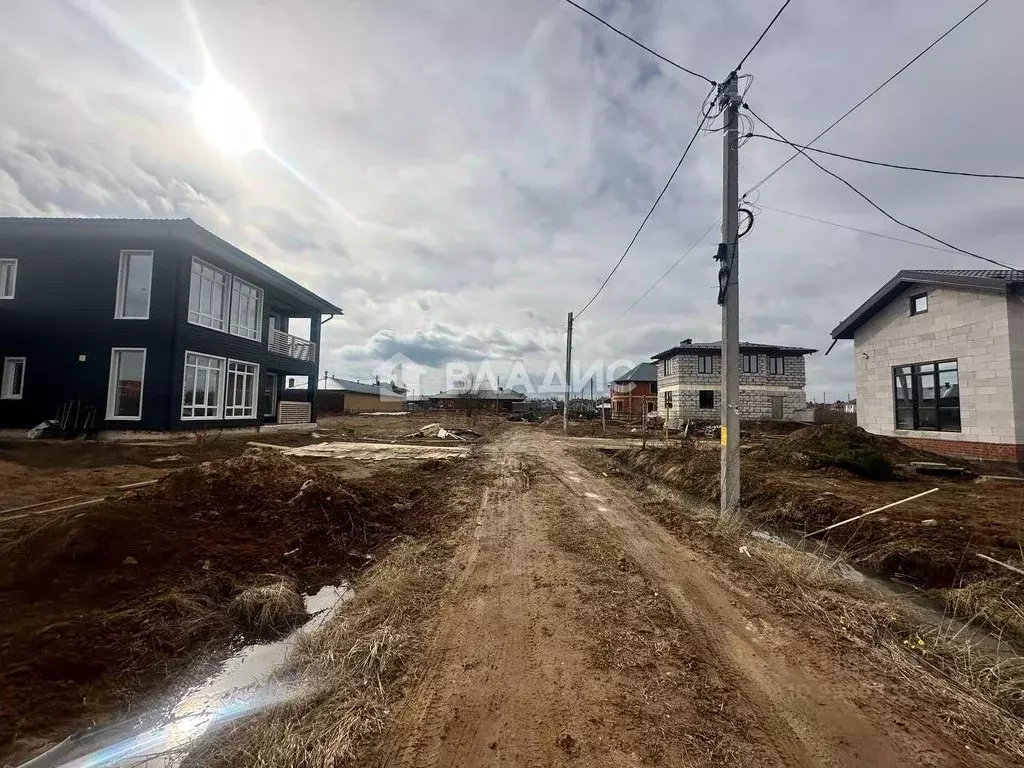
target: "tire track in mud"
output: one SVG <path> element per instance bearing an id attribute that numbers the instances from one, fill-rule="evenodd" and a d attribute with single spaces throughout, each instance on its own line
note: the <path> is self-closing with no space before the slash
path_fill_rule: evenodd
<path id="1" fill-rule="evenodd" d="M 583 468 L 560 443 L 534 429 L 512 430 L 485 447 L 491 477 L 456 559 L 458 570 L 441 607 L 436 629 L 384 736 L 378 756 L 366 762 L 384 768 L 476 768 L 484 766 L 624 766 L 653 761 L 672 766 L 726 765 L 848 768 L 963 765 L 936 736 L 896 716 L 869 681 L 853 679 L 824 654 L 805 648 L 754 598 L 731 586 L 714 565 L 635 508 L 638 497 Z M 617 549 L 624 574 L 621 587 L 608 576 Z M 636 659 L 622 659 L 639 648 Z"/>

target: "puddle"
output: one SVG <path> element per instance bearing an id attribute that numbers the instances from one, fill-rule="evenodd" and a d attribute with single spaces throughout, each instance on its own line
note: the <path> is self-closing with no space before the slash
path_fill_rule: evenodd
<path id="1" fill-rule="evenodd" d="M 212 727 L 217 727 L 284 701 L 296 692 L 298 682 L 281 674 L 282 667 L 300 637 L 321 627 L 336 611 L 341 604 L 355 596 L 349 585 L 324 587 L 314 594 L 305 596 L 306 609 L 312 616 L 304 625 L 279 641 L 245 646 L 226 659 L 218 672 L 203 682 L 185 691 L 169 709 L 145 714 L 129 721 L 95 730 L 89 729 L 68 739 L 45 753 L 24 764 L 20 768 L 97 768 L 121 766 L 139 768 L 175 768 L 185 756 L 190 745 Z"/>

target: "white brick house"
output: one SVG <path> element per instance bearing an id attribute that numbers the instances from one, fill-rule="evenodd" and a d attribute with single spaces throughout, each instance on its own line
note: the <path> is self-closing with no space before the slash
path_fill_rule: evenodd
<path id="1" fill-rule="evenodd" d="M 677 346 L 653 356 L 657 369 L 658 412 L 671 428 L 677 428 L 689 421 L 719 421 L 721 404 L 721 342 L 694 343 L 688 338 Z M 741 358 L 740 389 L 740 415 L 743 420 L 792 420 L 796 412 L 806 408 L 804 355 L 815 353 L 813 349 L 743 342 L 740 346 Z"/>
<path id="2" fill-rule="evenodd" d="M 1006 270 L 917 270 L 900 272 L 832 331 L 832 338 L 854 340 L 858 425 L 871 433 L 898 437 L 926 449 L 946 454 L 1015 461 L 1024 459 L 1024 273 Z"/>

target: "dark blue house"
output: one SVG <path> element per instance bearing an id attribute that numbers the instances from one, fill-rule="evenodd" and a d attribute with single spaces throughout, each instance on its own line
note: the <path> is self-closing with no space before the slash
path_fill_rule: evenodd
<path id="1" fill-rule="evenodd" d="M 0 428 L 27 428 L 49 419 L 58 419 L 67 431 L 200 430 L 314 419 L 300 404 L 281 404 L 286 375 L 308 376 L 309 403 L 315 402 L 321 325 L 342 310 L 189 220 L 167 220 L 0 218 Z M 288 334 L 290 318 L 309 319 L 309 340 Z"/>

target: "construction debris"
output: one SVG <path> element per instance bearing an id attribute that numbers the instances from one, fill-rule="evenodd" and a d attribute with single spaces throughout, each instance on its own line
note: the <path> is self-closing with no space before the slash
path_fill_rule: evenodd
<path id="1" fill-rule="evenodd" d="M 938 491 L 940 488 L 934 488 L 927 491 L 887 504 L 883 506 L 846 519 L 812 532 L 804 535 L 801 540 L 820 534 L 876 513 L 931 494 Z"/>
<path id="2" fill-rule="evenodd" d="M 464 428 L 447 428 L 438 423 L 430 423 L 413 432 L 404 436 L 406 438 L 430 438 L 464 440 L 473 440 L 481 437 L 480 433 Z"/>
<path id="3" fill-rule="evenodd" d="M 186 456 L 179 454 L 175 454 L 171 455 L 152 459 L 154 463 L 182 461 L 187 460 Z"/>

